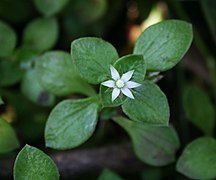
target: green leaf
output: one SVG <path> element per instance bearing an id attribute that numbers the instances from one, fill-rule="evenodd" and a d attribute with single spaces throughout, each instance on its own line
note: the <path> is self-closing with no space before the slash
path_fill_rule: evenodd
<path id="1" fill-rule="evenodd" d="M 74 60 L 78 70 L 81 76 L 89 82 L 94 84 L 98 84 L 106 80 L 110 75 L 110 65 L 114 64 L 114 62 L 118 59 L 118 55 L 114 47 L 109 43 L 99 38 L 96 38 L 88 37 L 86 38 L 81 38 L 72 42 L 71 47 L 71 55 L 73 60 Z"/>
<path id="2" fill-rule="evenodd" d="M 21 83 L 21 90 L 24 95 L 31 101 L 36 104 L 44 106 L 48 106 L 53 105 L 55 98 L 56 97 L 52 94 L 49 94 L 41 85 L 39 82 L 38 77 L 39 76 L 36 70 L 37 69 L 29 69 L 24 76 L 24 77 Z"/>
<path id="3" fill-rule="evenodd" d="M 123 108 L 123 112 L 132 119 L 132 120 L 154 125 L 163 125 L 167 126 L 169 121 L 169 106 L 165 94 L 161 91 L 159 87 L 153 83 L 149 81 L 144 81 L 140 87 L 134 89 L 134 95 L 135 99 L 127 99 L 122 106 Z"/>
<path id="4" fill-rule="evenodd" d="M 107 0 L 101 0 L 95 1 L 87 0 L 89 1 L 83 0 L 74 0 L 70 3 L 72 4 L 72 9 L 75 14 L 76 19 L 83 24 L 88 24 L 92 23 L 100 18 L 105 14 L 108 7 L 108 3 Z"/>
<path id="5" fill-rule="evenodd" d="M 176 65 L 181 59 L 190 47 L 192 41 L 193 35 L 192 28 L 191 24 L 183 21 L 177 20 L 166 20 L 153 25 L 148 28 L 141 34 L 136 43 L 134 50 L 134 54 L 142 54 L 147 63 L 147 69 L 150 71 L 164 71 L 170 69 Z"/>
<path id="6" fill-rule="evenodd" d="M 97 101 L 96 101 L 95 97 L 91 97 L 91 98 L 79 100 L 65 100 L 61 102 L 54 108 L 49 116 L 46 126 L 45 131 L 45 136 L 46 146 L 56 149 L 68 149 L 76 147 L 80 145 L 90 138 L 94 131 L 96 127 L 97 121 L 97 114 L 99 106 Z"/>
<path id="7" fill-rule="evenodd" d="M 202 137 L 195 140 L 189 144 L 187 145 L 182 154 L 178 160 L 176 168 L 177 168 L 177 171 L 192 179 L 212 179 L 216 178 L 216 170 L 215 172 L 216 166 L 216 140 L 210 137 Z"/>
<path id="8" fill-rule="evenodd" d="M 104 169 L 100 175 L 98 179 L 99 180 L 122 180 L 122 178 L 112 171 L 108 169 Z"/>
<path id="9" fill-rule="evenodd" d="M 16 45 L 16 40 L 17 38 L 15 33 L 13 29 L 7 24 L 2 21 L 0 21 L 0 56 L 4 57 L 7 56 L 11 55 L 11 54 L 14 49 Z"/>
<path id="10" fill-rule="evenodd" d="M 133 76 L 131 80 L 140 83 L 142 83 L 144 80 L 145 75 L 146 71 L 146 65 L 142 55 L 128 55 L 126 56 L 125 56 L 116 61 L 116 62 L 114 65 L 114 66 L 120 74 L 121 75 L 131 70 L 134 70 L 134 72 Z M 101 85 L 100 88 L 100 94 L 101 102 L 103 107 L 113 107 L 118 106 L 124 103 L 124 102 L 127 98 L 125 97 L 127 96 L 121 95 L 113 102 L 112 101 L 112 88 L 108 88 Z M 109 74 L 109 76 L 107 79 L 107 80 L 112 79 L 111 76 L 111 74 Z"/>
<path id="11" fill-rule="evenodd" d="M 188 86 L 184 92 L 184 96 L 183 101 L 184 108 L 187 118 L 205 134 L 208 135 L 212 135 L 213 133 L 214 128 L 215 124 L 215 112 L 214 107 L 210 99 L 210 98 L 206 92 L 197 86 L 193 85 L 194 86 Z"/>
<path id="12" fill-rule="evenodd" d="M 28 180 L 32 179 L 43 180 L 58 180 L 59 178 L 59 173 L 57 168 L 55 164 L 52 159 L 43 152 L 40 150 L 34 147 L 27 145 L 25 145 L 25 146 L 19 153 L 16 159 L 14 166 L 14 180 Z"/>
<path id="13" fill-rule="evenodd" d="M 178 137 L 175 131 L 172 127 L 146 125 L 142 123 L 138 122 L 132 121 L 123 117 L 118 117 L 114 118 L 115 122 L 125 129 L 131 138 L 132 140 L 134 150 L 137 157 L 142 161 L 150 165 L 157 166 L 161 166 L 169 164 L 175 160 L 175 154 L 180 145 Z"/>
<path id="14" fill-rule="evenodd" d="M 39 18 L 30 22 L 27 26 L 24 31 L 23 38 L 23 46 L 29 48 L 36 50 L 40 52 L 50 49 L 54 46 L 57 40 L 58 36 L 58 24 L 56 19 L 52 18 Z"/>
<path id="15" fill-rule="evenodd" d="M 146 70 L 146 62 L 144 60 L 142 55 L 129 55 L 122 57 L 115 62 L 114 66 L 120 74 L 121 75 L 131 70 L 134 70 L 133 76 L 132 76 L 131 80 L 136 82 L 141 83 L 144 81 Z M 111 78 L 111 75 L 110 76 Z"/>
<path id="16" fill-rule="evenodd" d="M 16 134 L 14 130 L 6 121 L 1 118 L 0 119 L 0 135 L 1 133 L 0 140 L 0 153 L 6 153 L 11 151 L 19 147 L 19 142 L 16 136 Z"/>
<path id="17" fill-rule="evenodd" d="M 0 60 L 0 86 L 8 86 L 13 85 L 20 81 L 22 77 L 23 73 L 23 72 L 19 67 L 19 65 L 15 62 L 9 61 L 11 60 Z"/>
<path id="18" fill-rule="evenodd" d="M 34 0 L 34 2 L 39 12 L 43 14 L 43 15 L 49 17 L 47 16 L 51 16 L 61 11 L 64 7 L 69 1 L 70 0 L 53 0 L 49 1 L 45 0 L 46 1 L 42 0 Z"/>
<path id="19" fill-rule="evenodd" d="M 79 93 L 90 96 L 95 94 L 95 92 L 93 88 L 85 81 L 80 77 L 71 58 L 70 54 L 67 53 L 62 51 L 52 51 L 46 53 L 39 58 L 36 62 L 36 66 L 38 71 L 40 81 L 42 85 L 47 91 L 56 95 L 66 95 L 72 93 Z"/>

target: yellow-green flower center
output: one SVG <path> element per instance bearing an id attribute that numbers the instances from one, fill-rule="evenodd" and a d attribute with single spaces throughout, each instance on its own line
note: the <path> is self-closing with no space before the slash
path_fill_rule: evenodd
<path id="1" fill-rule="evenodd" d="M 125 82 L 123 80 L 119 79 L 115 82 L 116 87 L 121 89 L 122 88 L 125 86 Z"/>

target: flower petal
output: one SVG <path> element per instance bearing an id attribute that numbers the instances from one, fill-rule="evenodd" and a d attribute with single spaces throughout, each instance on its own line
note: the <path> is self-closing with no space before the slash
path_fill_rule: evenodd
<path id="1" fill-rule="evenodd" d="M 126 82 L 126 87 L 129 88 L 135 88 L 141 86 L 141 84 L 131 81 L 127 81 L 129 82 Z"/>
<path id="2" fill-rule="evenodd" d="M 120 76 L 117 70 L 111 65 L 110 64 L 110 68 L 112 79 L 116 80 L 121 78 L 120 77 Z"/>
<path id="3" fill-rule="evenodd" d="M 112 102 L 118 97 L 120 93 L 120 89 L 116 88 L 114 88 L 112 92 Z"/>
<path id="4" fill-rule="evenodd" d="M 126 82 L 130 80 L 134 72 L 134 70 L 130 70 L 132 71 L 128 71 L 128 72 L 123 74 L 121 78 L 123 80 Z"/>
<path id="5" fill-rule="evenodd" d="M 115 84 L 115 81 L 111 80 L 109 80 L 101 83 L 102 85 L 110 88 L 114 88 Z"/>
<path id="6" fill-rule="evenodd" d="M 121 88 L 121 92 L 126 96 L 132 99 L 134 99 L 134 97 L 131 91 L 126 87 L 122 89 Z"/>

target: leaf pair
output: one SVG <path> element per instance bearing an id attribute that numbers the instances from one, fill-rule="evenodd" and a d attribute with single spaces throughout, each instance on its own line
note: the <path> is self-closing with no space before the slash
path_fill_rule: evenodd
<path id="1" fill-rule="evenodd" d="M 142 33 L 136 42 L 133 54 L 138 55 L 142 55 L 146 63 L 145 67 L 147 71 L 154 71 L 152 72 L 164 71 L 170 69 L 178 63 L 187 51 L 191 44 L 193 36 L 191 24 L 178 20 L 166 20 L 168 21 L 163 21 L 152 26 L 151 26 Z M 109 64 L 113 65 L 119 57 L 114 47 L 109 43 L 97 38 L 82 38 L 72 42 L 71 49 L 71 53 L 72 57 L 76 64 L 81 76 L 89 82 L 94 84 L 98 84 L 106 80 L 109 75 Z"/>

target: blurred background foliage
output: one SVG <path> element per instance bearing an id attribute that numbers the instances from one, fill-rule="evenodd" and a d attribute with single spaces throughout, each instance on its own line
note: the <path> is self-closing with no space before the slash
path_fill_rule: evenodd
<path id="1" fill-rule="evenodd" d="M 177 156 L 178 157 L 187 144 L 199 137 L 206 135 L 211 136 L 215 136 L 215 117 L 216 83 L 216 1 L 212 0 L 150 0 L 55 0 L 51 1 L 45 0 L 0 0 L 0 94 L 4 103 L 0 108 L 0 116 L 5 120 L 13 127 L 18 139 L 21 147 L 27 143 L 46 151 L 44 148 L 44 126 L 49 113 L 52 107 L 63 98 L 76 98 L 84 95 L 77 94 L 73 94 L 65 96 L 56 96 L 42 87 L 38 81 L 35 69 L 35 62 L 39 59 L 41 54 L 50 50 L 63 50 L 69 52 L 71 41 L 77 38 L 87 36 L 93 36 L 100 37 L 114 45 L 121 56 L 132 52 L 135 41 L 142 31 L 150 25 L 165 19 L 178 19 L 185 20 L 192 23 L 194 31 L 194 41 L 190 50 L 178 66 L 164 74 L 164 78 L 158 83 L 167 96 L 170 105 L 171 113 L 171 117 L 170 122 L 177 130 L 181 142 L 181 146 Z M 81 148 L 117 143 L 127 142 L 128 138 L 125 133 L 116 125 L 106 120 L 109 115 L 117 113 L 111 109 L 104 111 L 100 118 L 105 121 L 101 121 L 93 138 L 82 146 Z M 150 166 L 135 174 L 128 174 L 127 172 L 120 174 L 126 179 L 149 179 L 153 180 L 164 179 L 187 179 L 175 171 L 175 163 L 163 168 L 154 168 Z M 9 156 L 17 152 L 13 152 L 8 154 L 2 154 L 0 157 Z"/>

